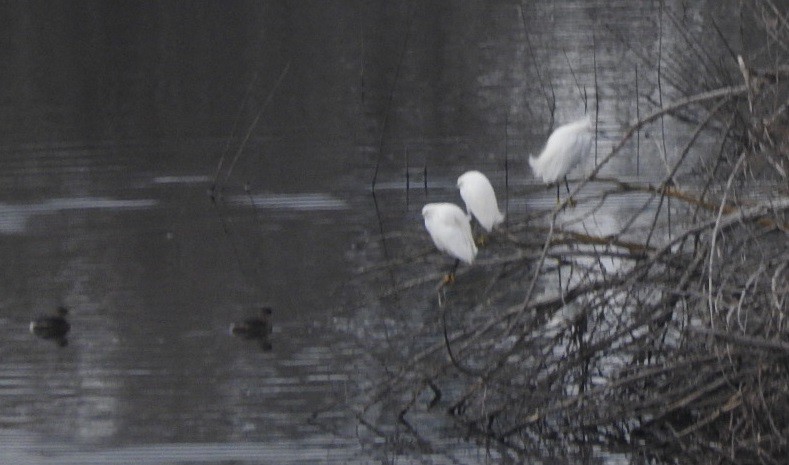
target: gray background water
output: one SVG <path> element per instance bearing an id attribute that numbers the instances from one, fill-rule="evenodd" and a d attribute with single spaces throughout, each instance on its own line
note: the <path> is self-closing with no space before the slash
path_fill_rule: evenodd
<path id="1" fill-rule="evenodd" d="M 418 212 L 425 201 L 457 200 L 453 179 L 468 168 L 484 170 L 499 190 L 506 184 L 509 217 L 522 218 L 528 209 L 553 207 L 553 194 L 531 178 L 525 156 L 539 151 L 551 128 L 550 87 L 556 98 L 556 125 L 585 114 L 581 88 L 589 93 L 588 111 L 600 110 L 597 152 L 604 153 L 624 125 L 636 117 L 635 71 L 640 66 L 641 112 L 657 94 L 656 76 L 637 54 L 654 57 L 659 35 L 660 2 L 499 1 L 439 3 L 374 1 L 300 2 L 108 2 L 102 1 L 4 2 L 0 7 L 0 245 L 3 275 L 0 287 L 0 463 L 274 463 L 412 461 L 483 463 L 498 455 L 461 441 L 440 414 L 424 420 L 441 446 L 433 454 L 405 452 L 359 424 L 348 407 L 361 402 L 359 390 L 381 373 L 381 361 L 372 359 L 354 339 L 384 338 L 375 322 L 413 316 L 364 312 L 364 322 L 353 310 L 386 288 L 349 286 L 358 268 L 410 253 L 401 249 L 383 250 L 379 235 L 408 230 L 416 249 L 429 249 Z M 275 308 L 271 352 L 228 335 L 229 323 L 252 314 L 261 303 Z M 71 308 L 72 331 L 66 348 L 35 338 L 26 331 L 31 317 L 62 304 Z M 618 158 L 606 171 L 625 177 L 664 175 L 655 143 L 645 138 L 639 155 Z M 709 24 L 707 2 L 668 2 L 664 8 L 687 26 Z M 680 95 L 686 75 L 703 62 L 666 65 L 664 98 Z M 664 24 L 663 54 L 687 45 Z M 207 195 L 222 158 L 217 202 Z M 414 312 L 429 312 L 432 296 L 409 304 Z M 666 139 L 671 154 L 680 144 L 669 127 Z M 376 203 L 369 193 L 377 164 Z M 430 190 L 422 190 L 425 169 Z"/>

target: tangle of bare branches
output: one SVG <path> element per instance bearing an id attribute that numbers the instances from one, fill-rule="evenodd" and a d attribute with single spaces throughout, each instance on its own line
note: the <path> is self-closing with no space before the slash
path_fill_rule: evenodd
<path id="1" fill-rule="evenodd" d="M 570 215 L 566 200 L 541 218 L 511 223 L 488 246 L 496 255 L 459 270 L 455 286 L 433 288 L 441 273 L 414 274 L 379 297 L 385 299 L 413 292 L 439 293 L 439 336 L 408 348 L 405 359 L 370 391 L 367 408 L 409 392 L 399 416 L 404 422 L 426 396 L 423 408 L 442 409 L 471 435 L 520 453 L 573 444 L 593 444 L 639 452 L 652 460 L 669 462 L 681 454 L 683 463 L 783 464 L 789 452 L 789 181 L 789 20 L 774 2 L 744 2 L 757 23 L 769 18 L 766 35 L 778 41 L 771 50 L 772 63 L 755 65 L 744 55 L 728 67 L 739 71 L 740 82 L 705 81 L 718 87 L 703 87 L 665 104 L 635 121 L 571 194 L 579 204 Z M 696 129 L 679 156 L 666 159 L 668 172 L 659 185 L 600 177 L 601 168 L 632 146 L 627 141 L 647 126 L 678 115 L 695 119 Z M 615 232 L 597 233 L 588 226 L 602 207 L 622 197 L 643 199 L 643 205 L 626 213 Z M 714 152 L 696 144 L 701 132 L 719 141 Z M 654 206 L 670 198 L 674 217 L 669 225 L 665 209 Z M 418 266 L 418 260 L 400 260 L 387 265 L 400 269 Z M 697 42 L 688 48 L 698 60 L 708 59 Z M 691 173 L 680 188 L 677 181 L 678 170 Z M 670 61 L 662 62 L 667 79 L 673 74 Z M 370 267 L 364 273 L 375 274 L 386 268 Z M 711 72 L 721 64 L 708 64 Z"/>

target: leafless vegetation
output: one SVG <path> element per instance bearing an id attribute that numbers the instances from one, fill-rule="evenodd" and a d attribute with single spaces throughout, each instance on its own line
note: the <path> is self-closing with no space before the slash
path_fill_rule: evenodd
<path id="1" fill-rule="evenodd" d="M 363 420 L 375 405 L 396 399 L 402 425 L 419 440 L 420 429 L 412 419 L 426 410 L 444 409 L 471 437 L 520 453 L 597 445 L 632 452 L 635 461 L 696 463 L 779 464 L 789 455 L 789 217 L 789 16 L 774 1 L 743 1 L 744 27 L 757 27 L 767 42 L 750 56 L 733 54 L 725 64 L 703 57 L 703 43 L 687 35 L 687 59 L 705 60 L 717 78 L 696 82 L 679 81 L 680 71 L 665 60 L 661 86 L 682 90 L 682 95 L 641 107 L 639 120 L 632 124 L 584 180 L 575 183 L 572 194 L 579 206 L 570 210 L 566 200 L 551 211 L 513 224 L 492 238 L 488 255 L 471 268 L 462 268 L 454 286 L 439 286 L 441 271 L 412 256 L 360 271 L 389 284 L 379 301 L 392 305 L 420 293 L 436 299 L 437 319 L 432 327 L 389 327 L 391 342 L 405 357 L 370 392 L 368 407 L 358 413 Z M 675 156 L 665 158 L 665 176 L 660 183 L 627 182 L 600 176 L 607 163 L 637 148 L 635 137 L 646 127 L 658 131 L 664 118 L 680 119 L 695 128 Z M 613 230 L 594 229 L 596 215 L 623 198 L 631 199 Z M 666 12 L 665 24 L 682 25 Z M 647 60 L 637 66 L 643 76 L 648 68 Z M 416 230 L 404 233 L 403 242 L 409 242 Z M 412 270 L 409 279 L 395 278 L 406 270 Z M 698 143 L 702 133 L 709 143 Z"/>

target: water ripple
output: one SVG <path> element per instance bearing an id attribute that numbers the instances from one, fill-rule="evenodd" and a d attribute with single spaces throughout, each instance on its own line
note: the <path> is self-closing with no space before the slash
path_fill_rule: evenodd
<path id="1" fill-rule="evenodd" d="M 232 205 L 252 206 L 256 208 L 310 211 L 317 210 L 346 210 L 350 208 L 347 202 L 343 200 L 324 193 L 306 193 L 302 194 L 262 194 L 249 196 L 243 195 L 231 196 L 228 200 Z"/>
<path id="2" fill-rule="evenodd" d="M 318 436 L 307 441 L 289 441 L 281 438 L 274 443 L 258 442 L 228 443 L 185 443 L 144 445 L 85 452 L 74 452 L 73 447 L 65 445 L 55 445 L 47 446 L 41 455 L 31 453 L 29 444 L 17 448 L 13 447 L 0 454 L 0 458 L 22 460 L 16 463 L 54 464 L 64 465 L 71 464 L 110 464 L 114 465 L 135 464 L 190 463 L 217 463 L 227 461 L 250 463 L 301 463 L 310 462 L 333 463 L 349 463 L 349 452 L 356 442 L 350 439 L 341 439 L 334 436 Z"/>
<path id="3" fill-rule="evenodd" d="M 18 234 L 25 233 L 29 219 L 36 215 L 44 215 L 74 210 L 109 209 L 143 209 L 155 206 L 158 201 L 151 199 L 114 199 L 103 197 L 74 197 L 70 198 L 52 198 L 39 203 L 23 204 L 14 204 L 0 203 L 0 234 Z"/>

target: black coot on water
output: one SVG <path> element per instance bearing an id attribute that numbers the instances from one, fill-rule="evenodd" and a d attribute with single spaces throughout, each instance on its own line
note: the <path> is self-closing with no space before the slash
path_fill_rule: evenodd
<path id="1" fill-rule="evenodd" d="M 57 309 L 54 315 L 44 315 L 35 317 L 30 323 L 29 329 L 31 333 L 41 338 L 55 340 L 61 346 L 67 345 L 67 341 L 66 336 L 70 329 L 70 325 L 65 317 L 68 313 L 68 309 L 60 305 Z"/>
<path id="2" fill-rule="evenodd" d="M 271 345 L 268 339 L 272 331 L 272 325 L 270 319 L 272 312 L 271 308 L 263 306 L 260 310 L 259 316 L 248 318 L 242 321 L 232 323 L 230 327 L 230 332 L 232 335 L 246 339 L 251 339 L 258 340 L 264 350 L 269 350 Z"/>

